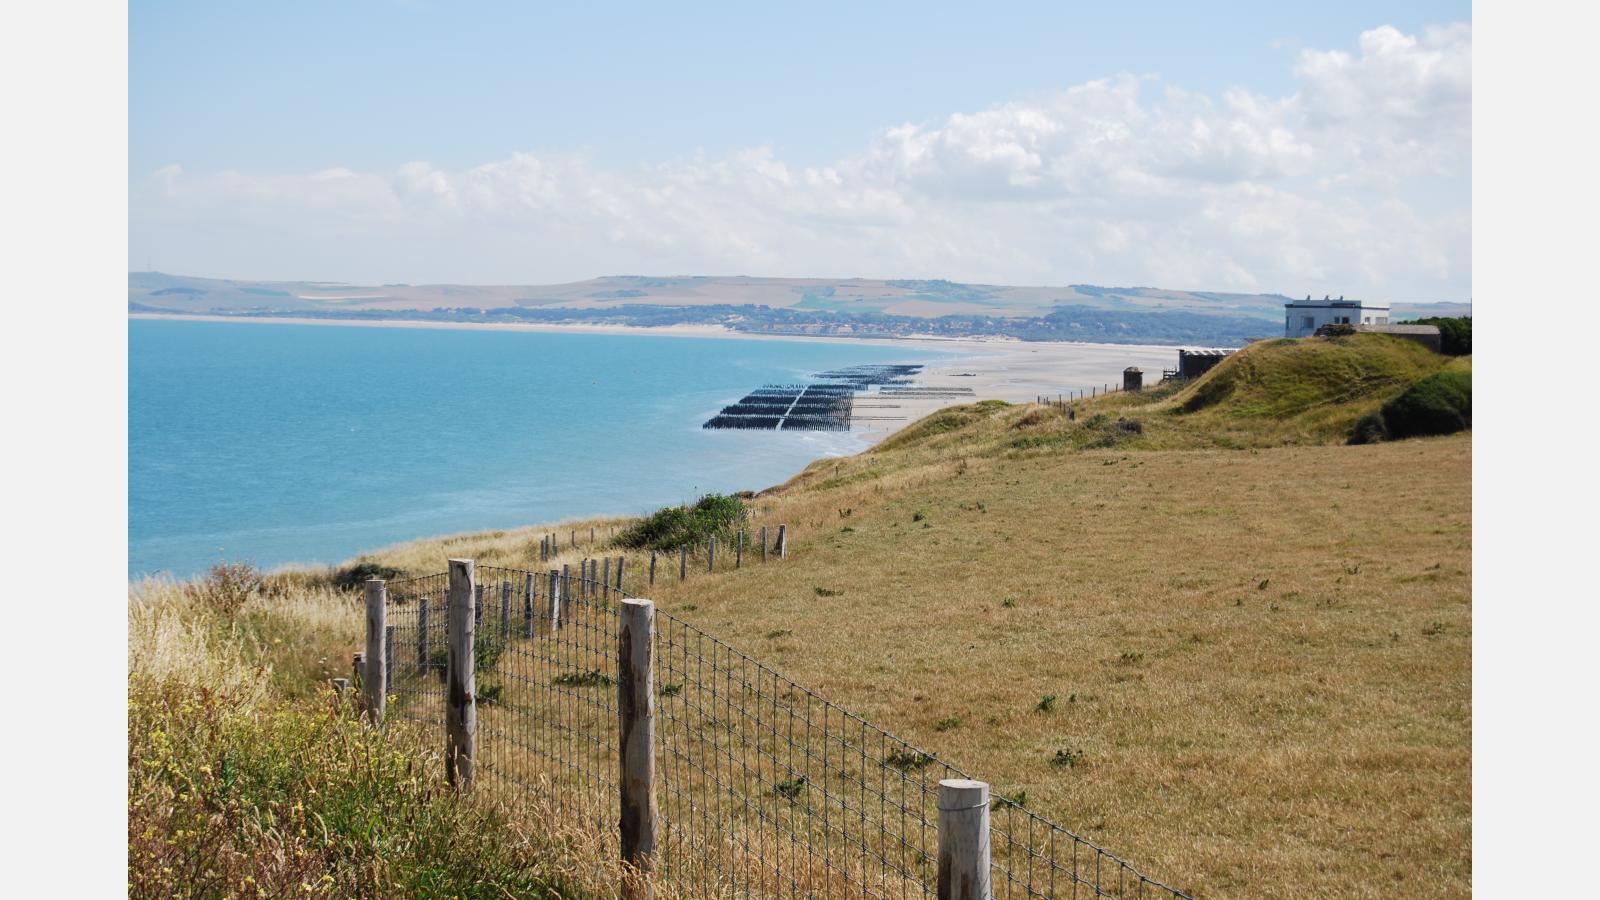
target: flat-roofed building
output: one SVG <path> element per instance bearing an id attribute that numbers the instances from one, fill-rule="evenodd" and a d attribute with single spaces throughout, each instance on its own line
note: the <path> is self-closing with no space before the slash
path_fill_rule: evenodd
<path id="1" fill-rule="evenodd" d="M 1304 301 L 1295 301 L 1286 305 L 1286 338 L 1310 337 L 1320 328 L 1326 325 L 1376 326 L 1389 324 L 1390 307 L 1367 304 L 1357 301 L 1346 301 L 1343 296 L 1334 301 L 1326 296 L 1320 301 L 1315 301 L 1308 295 Z"/>

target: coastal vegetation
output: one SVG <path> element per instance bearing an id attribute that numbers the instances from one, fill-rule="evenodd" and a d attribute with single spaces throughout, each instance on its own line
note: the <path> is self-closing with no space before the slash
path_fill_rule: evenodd
<path id="1" fill-rule="evenodd" d="M 746 516 L 746 505 L 737 497 L 708 493 L 693 504 L 664 508 L 623 528 L 612 540 L 616 546 L 637 550 L 676 551 L 681 547 L 703 545 L 712 537 L 718 537 L 725 543 L 733 538 Z"/>
<path id="2" fill-rule="evenodd" d="M 703 528 L 736 528 L 735 501 L 747 512 L 747 535 L 764 523 L 789 525 L 789 559 L 646 583 L 635 565 L 626 587 L 927 751 L 991 782 L 993 788 L 1198 895 L 1468 896 L 1471 885 L 1471 433 L 1348 447 L 1359 421 L 1431 397 L 1451 402 L 1471 364 L 1383 334 L 1253 343 L 1199 379 L 1059 406 L 987 401 L 939 410 L 857 457 L 820 460 L 777 488 L 631 520 L 591 520 L 417 541 L 368 553 L 342 570 L 437 573 L 448 556 L 536 569 L 541 534 L 617 527 L 631 547 L 692 545 L 703 561 Z M 193 840 L 187 786 L 224 805 L 226 847 L 278 872 L 245 874 L 313 885 L 314 894 L 409 893 L 435 883 L 441 892 L 603 884 L 616 873 L 546 815 L 469 805 L 429 793 L 438 760 L 408 751 L 376 778 L 415 778 L 406 807 L 433 841 L 457 846 L 464 861 L 440 861 L 386 828 L 352 832 L 353 810 L 370 803 L 368 823 L 402 811 L 339 784 L 381 745 L 330 708 L 325 682 L 361 643 L 360 601 L 338 586 L 339 568 L 134 584 L 130 594 L 130 763 L 151 771 L 130 774 L 130 852 L 151 842 Z M 318 787 L 319 799 L 254 773 L 249 792 L 212 786 L 202 768 L 236 758 L 237 771 L 287 772 Z M 303 749 L 290 766 L 264 748 L 239 757 L 239 734 Z M 199 743 L 171 761 L 184 778 L 160 773 L 172 734 Z M 587 546 L 564 550 L 555 565 L 616 550 Z M 147 894 L 181 883 L 156 868 Z M 284 821 L 307 822 L 306 835 L 272 833 Z M 294 847 L 320 861 L 302 876 Z M 218 870 L 244 878 L 217 850 Z M 172 873 L 197 870 L 163 856 Z"/>

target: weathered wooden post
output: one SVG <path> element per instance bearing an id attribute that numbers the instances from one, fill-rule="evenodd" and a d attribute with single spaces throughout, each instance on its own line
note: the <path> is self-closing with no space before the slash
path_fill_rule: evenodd
<path id="1" fill-rule="evenodd" d="M 604 559 L 604 574 L 602 580 L 602 596 L 608 600 L 611 590 L 611 581 L 612 561 L 609 556 Z"/>
<path id="2" fill-rule="evenodd" d="M 623 592 L 623 572 L 625 557 L 620 556 L 616 558 L 615 581 L 615 588 L 620 596 Z"/>
<path id="3" fill-rule="evenodd" d="M 738 569 L 742 567 L 742 552 L 745 536 L 744 530 L 738 530 L 735 547 L 735 568 Z"/>
<path id="4" fill-rule="evenodd" d="M 570 542 L 573 549 L 577 549 L 576 535 L 576 531 L 571 529 L 570 536 Z"/>
<path id="5" fill-rule="evenodd" d="M 534 603 L 538 581 L 536 573 L 528 572 L 525 577 L 524 606 L 523 614 L 524 619 L 523 638 L 533 638 L 534 628 Z"/>
<path id="6" fill-rule="evenodd" d="M 446 711 L 447 741 L 445 751 L 446 775 L 449 783 L 461 789 L 470 789 L 474 776 L 476 718 L 474 641 L 476 621 L 474 600 L 482 595 L 475 584 L 475 565 L 473 560 L 451 559 L 449 563 L 449 597 L 447 610 L 448 636 Z"/>
<path id="7" fill-rule="evenodd" d="M 654 550 L 650 550 L 648 582 L 652 588 L 655 580 L 657 561 L 657 552 Z"/>
<path id="8" fill-rule="evenodd" d="M 595 539 L 596 531 L 593 525 L 590 530 L 590 538 L 591 546 L 595 543 Z"/>
<path id="9" fill-rule="evenodd" d="M 352 683 L 358 692 L 358 703 L 364 706 L 364 700 L 360 699 L 360 694 L 363 690 L 366 653 L 362 652 L 354 652 L 352 656 Z"/>
<path id="10" fill-rule="evenodd" d="M 385 583 L 382 579 L 371 578 L 365 582 L 366 615 L 366 644 L 364 669 L 361 680 L 365 697 L 367 713 L 370 722 L 375 725 L 382 724 L 386 695 L 385 660 L 387 596 Z"/>
<path id="11" fill-rule="evenodd" d="M 474 588 L 474 626 L 481 629 L 484 612 L 484 585 L 475 583 Z"/>
<path id="12" fill-rule="evenodd" d="M 989 784 L 965 779 L 940 780 L 938 794 L 938 878 L 937 895 L 940 900 L 991 900 L 991 850 L 989 816 Z"/>
<path id="13" fill-rule="evenodd" d="M 787 543 L 787 527 L 785 523 L 778 526 L 775 551 L 780 560 L 786 559 Z"/>
<path id="14" fill-rule="evenodd" d="M 714 567 L 716 548 L 716 535 L 710 535 L 708 542 L 708 572 L 714 572 Z"/>
<path id="15" fill-rule="evenodd" d="M 430 598 L 424 594 L 419 600 L 417 616 L 416 659 L 417 670 L 420 675 L 425 675 L 429 664 L 429 614 Z"/>
<path id="16" fill-rule="evenodd" d="M 637 883 L 624 886 L 624 897 L 649 899 L 653 893 L 651 878 L 654 866 L 657 809 L 653 778 L 655 769 L 653 647 L 654 604 L 648 600 L 623 600 L 620 619 L 617 667 L 618 685 L 620 803 L 620 841 L 623 860 L 636 870 Z"/>
<path id="17" fill-rule="evenodd" d="M 571 596 L 571 589 L 570 568 L 569 564 L 563 564 L 561 570 L 561 581 L 562 583 L 560 593 L 563 605 L 562 609 L 563 613 L 563 618 L 566 618 L 565 613 L 569 609 Z"/>
<path id="18" fill-rule="evenodd" d="M 587 599 L 589 595 L 588 584 L 588 576 L 589 560 L 586 558 L 580 561 L 580 567 L 578 591 L 578 599 L 582 600 Z"/>
<path id="19" fill-rule="evenodd" d="M 763 525 L 760 529 L 761 553 L 762 563 L 768 562 L 767 526 Z"/>
<path id="20" fill-rule="evenodd" d="M 687 544 L 680 546 L 680 582 L 686 578 L 688 549 Z"/>
<path id="21" fill-rule="evenodd" d="M 552 635 L 556 633 L 561 626 L 561 600 L 560 573 L 552 568 L 549 572 L 548 594 L 550 623 L 549 629 Z"/>

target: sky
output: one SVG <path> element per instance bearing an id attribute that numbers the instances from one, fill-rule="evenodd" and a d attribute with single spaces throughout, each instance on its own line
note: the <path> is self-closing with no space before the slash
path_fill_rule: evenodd
<path id="1" fill-rule="evenodd" d="M 425 283 L 552 283 L 612 274 L 943 278 L 1004 284 L 1090 284 L 1339 295 L 1391 302 L 1463 300 L 1471 295 L 1471 4 L 1292 3 L 786 4 L 462 4 L 349 2 L 237 4 L 136 2 L 129 9 L 129 268 L 218 277 Z"/>

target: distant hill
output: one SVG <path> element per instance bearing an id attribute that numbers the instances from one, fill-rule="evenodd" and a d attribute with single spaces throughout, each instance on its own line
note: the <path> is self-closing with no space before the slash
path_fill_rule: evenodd
<path id="1" fill-rule="evenodd" d="M 557 285 L 360 285 L 313 281 L 279 282 L 203 278 L 138 271 L 129 275 L 129 311 L 216 315 L 289 315 L 365 319 L 396 318 L 460 321 L 607 322 L 626 324 L 720 324 L 736 330 L 766 333 L 895 336 L 929 332 L 948 336 L 1005 335 L 1032 340 L 1238 344 L 1250 338 L 1276 335 L 1282 327 L 1282 308 L 1291 298 L 1278 294 L 1242 294 L 1140 287 L 979 285 L 935 280 L 824 279 L 700 276 L 671 277 L 611 276 Z M 1396 307 L 1403 316 L 1460 314 L 1452 303 Z"/>

